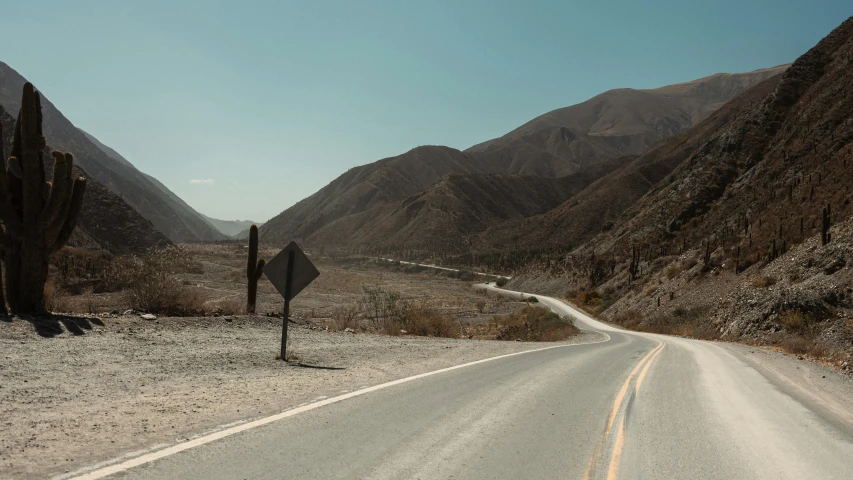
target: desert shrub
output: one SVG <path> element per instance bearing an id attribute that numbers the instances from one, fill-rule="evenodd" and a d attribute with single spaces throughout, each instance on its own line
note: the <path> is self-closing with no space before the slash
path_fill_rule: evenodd
<path id="1" fill-rule="evenodd" d="M 509 280 L 507 278 L 501 277 L 503 278 L 499 278 L 496 282 L 496 285 L 501 288 L 507 284 Z"/>
<path id="2" fill-rule="evenodd" d="M 814 318 L 812 314 L 807 312 L 803 312 L 798 309 L 790 309 L 783 311 L 780 315 L 779 320 L 782 327 L 789 332 L 802 332 L 808 329 L 813 322 Z"/>
<path id="3" fill-rule="evenodd" d="M 479 301 L 477 302 L 476 303 L 476 307 L 478 312 L 483 313 L 484 309 L 485 309 L 486 303 L 485 301 Z"/>
<path id="4" fill-rule="evenodd" d="M 787 352 L 799 355 L 804 355 L 810 352 L 814 343 L 813 341 L 798 335 L 794 335 L 786 338 L 781 342 L 781 348 Z"/>
<path id="5" fill-rule="evenodd" d="M 658 285 L 656 284 L 652 284 L 645 288 L 644 293 L 647 297 L 655 293 L 658 289 Z"/>
<path id="6" fill-rule="evenodd" d="M 771 276 L 761 276 L 759 277 L 752 277 L 749 281 L 752 286 L 756 288 L 765 288 L 769 287 L 773 285 L 777 282 L 776 278 Z"/>
<path id="7" fill-rule="evenodd" d="M 495 324 L 497 328 L 496 339 L 513 341 L 515 340 L 545 342 L 552 341 L 560 341 L 575 335 L 580 332 L 571 320 L 562 318 L 548 309 L 536 307 L 527 307 L 510 315 L 495 317 Z"/>
<path id="8" fill-rule="evenodd" d="M 530 303 L 537 303 L 539 302 L 537 297 L 533 296 L 531 296 L 527 298 L 527 302 Z"/>
<path id="9" fill-rule="evenodd" d="M 475 280 L 475 276 L 473 272 L 466 270 L 462 270 L 464 271 L 461 271 L 458 278 L 462 281 L 466 282 L 470 282 Z"/>
<path id="10" fill-rule="evenodd" d="M 121 267 L 116 269 L 110 268 L 110 273 L 105 275 L 102 283 L 107 283 L 106 290 L 120 289 L 124 291 L 126 299 L 131 308 L 141 311 L 167 315 L 194 315 L 203 314 L 206 297 L 200 288 L 184 285 L 180 275 L 188 273 L 198 273 L 201 266 L 183 249 L 176 247 L 171 247 L 158 250 L 149 255 L 126 257 L 114 263 L 113 267 Z"/>
<path id="11" fill-rule="evenodd" d="M 53 279 L 49 279 L 44 286 L 45 308 L 50 312 L 69 313 L 71 309 L 69 299 L 67 293 L 60 287 L 56 283 Z"/>
<path id="12" fill-rule="evenodd" d="M 409 334 L 434 337 L 457 338 L 462 334 L 462 328 L 459 322 L 454 319 L 442 315 L 433 309 L 423 305 L 407 308 L 406 313 L 401 322 L 402 329 L 405 329 Z"/>
<path id="13" fill-rule="evenodd" d="M 626 310 L 621 312 L 613 317 L 612 320 L 616 323 L 630 329 L 635 329 L 643 322 L 644 318 L 643 314 L 635 310 Z"/>
<path id="14" fill-rule="evenodd" d="M 246 308 L 245 299 L 241 296 L 238 295 L 234 296 L 230 296 L 210 303 L 204 308 L 208 313 L 224 315 L 232 315 L 245 313 L 245 306 Z"/>
<path id="15" fill-rule="evenodd" d="M 678 276 L 684 269 L 683 264 L 679 263 L 673 263 L 666 268 L 664 272 L 665 276 L 670 280 Z"/>
<path id="16" fill-rule="evenodd" d="M 348 328 L 354 329 L 358 329 L 359 312 L 358 308 L 354 306 L 349 306 L 345 307 L 336 307 L 332 312 L 331 318 L 332 318 L 331 326 L 333 330 L 344 330 Z"/>
<path id="17" fill-rule="evenodd" d="M 363 312 L 363 316 L 372 322 L 374 329 L 378 330 L 383 329 L 388 330 L 386 325 L 399 319 L 406 308 L 405 304 L 400 293 L 395 291 L 388 291 L 379 286 L 372 287 L 364 286 L 362 292 L 361 308 Z"/>

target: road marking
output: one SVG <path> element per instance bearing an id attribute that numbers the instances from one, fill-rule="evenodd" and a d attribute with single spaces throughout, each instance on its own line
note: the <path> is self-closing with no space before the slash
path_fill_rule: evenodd
<path id="1" fill-rule="evenodd" d="M 594 469 L 597 464 L 612 429 L 613 424 L 627 392 L 631 382 L 645 364 L 647 368 L 643 370 L 643 374 L 647 371 L 648 366 L 651 362 L 650 358 L 656 356 L 664 348 L 664 343 L 659 340 L 659 344 L 645 355 L 636 365 L 623 384 L 614 402 L 610 412 L 605 430 L 599 439 L 595 450 L 589 462 L 583 478 L 585 480 L 589 480 Z"/>
<path id="2" fill-rule="evenodd" d="M 651 365 L 655 359 L 660 353 L 665 346 L 663 343 L 660 348 L 652 357 L 646 364 L 644 368 L 637 379 L 635 387 L 635 393 L 638 393 L 644 378 Z"/>
<path id="3" fill-rule="evenodd" d="M 607 480 L 617 480 L 620 461 L 625 439 L 626 417 L 623 416 L 620 428 L 616 440 L 608 469 Z"/>
<path id="4" fill-rule="evenodd" d="M 581 344 L 557 345 L 492 357 L 387 382 L 298 407 L 270 416 L 235 426 L 140 456 L 123 462 L 108 466 L 77 476 L 71 477 L 71 480 L 95 480 L 145 464 L 248 430 L 268 424 L 312 410 L 328 405 L 366 394 L 423 378 L 505 358 L 553 349 L 601 343 L 605 343 L 610 340 L 610 336 L 605 333 L 601 332 L 607 338 L 601 341 Z"/>

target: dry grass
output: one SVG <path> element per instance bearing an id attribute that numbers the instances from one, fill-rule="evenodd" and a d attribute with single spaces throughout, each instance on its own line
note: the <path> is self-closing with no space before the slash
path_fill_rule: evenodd
<path id="1" fill-rule="evenodd" d="M 229 315 L 241 314 L 245 313 L 245 298 L 237 295 L 233 295 L 210 303 L 205 306 L 206 311 L 214 314 Z"/>
<path id="2" fill-rule="evenodd" d="M 759 277 L 753 277 L 749 279 L 749 283 L 756 288 L 765 288 L 769 287 L 773 285 L 777 282 L 776 278 L 771 276 L 761 276 Z"/>
<path id="3" fill-rule="evenodd" d="M 348 328 L 355 330 L 359 328 L 359 322 L 360 314 L 359 309 L 355 306 L 339 306 L 334 308 L 331 318 L 330 330 L 342 331 Z"/>
<path id="4" fill-rule="evenodd" d="M 505 316 L 495 317 L 494 328 L 497 332 L 495 338 L 498 340 L 547 342 L 564 340 L 580 333 L 580 331 L 570 319 L 565 319 L 548 309 L 535 307 L 526 307 L 521 311 Z"/>

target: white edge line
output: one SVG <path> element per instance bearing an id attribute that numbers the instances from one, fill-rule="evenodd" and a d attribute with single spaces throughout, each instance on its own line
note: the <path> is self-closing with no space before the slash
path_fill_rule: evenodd
<path id="1" fill-rule="evenodd" d="M 420 374 L 388 382 L 301 406 L 273 415 L 225 429 L 217 432 L 184 442 L 119 463 L 95 470 L 78 476 L 74 476 L 69 480 L 93 480 L 103 478 L 169 456 L 251 429 L 271 423 L 315 409 L 352 398 L 426 377 L 451 371 L 500 359 L 558 348 L 604 343 L 610 340 L 610 336 L 601 331 L 608 339 L 595 342 L 578 344 L 558 345 L 502 355 L 479 360 Z"/>

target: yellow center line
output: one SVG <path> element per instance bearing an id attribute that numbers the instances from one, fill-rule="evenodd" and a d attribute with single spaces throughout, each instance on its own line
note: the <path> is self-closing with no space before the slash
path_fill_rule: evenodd
<path id="1" fill-rule="evenodd" d="M 660 340 L 658 346 L 646 354 L 631 372 L 621 388 L 614 402 L 610 412 L 606 428 L 599 441 L 596 449 L 588 464 L 583 480 L 589 480 L 592 470 L 601 454 L 601 450 L 606 442 L 612 428 L 613 423 L 623 400 L 632 380 L 643 366 L 647 360 L 661 350 L 664 345 Z"/>
<path id="2" fill-rule="evenodd" d="M 617 437 L 608 470 L 607 480 L 617 480 L 625 437 L 626 417 L 623 416 L 620 430 Z M 666 345 L 662 344 L 656 350 L 649 360 L 645 364 L 635 384 L 635 396 L 639 391 L 643 381 L 651 365 Z"/>
<path id="3" fill-rule="evenodd" d="M 621 424 L 615 443 L 613 453 L 611 457 L 611 461 L 608 469 L 607 480 L 617 480 L 620 461 L 625 440 L 626 418 L 627 417 L 623 416 Z"/>
<path id="4" fill-rule="evenodd" d="M 654 361 L 657 356 L 659 355 L 663 348 L 662 345 L 661 349 L 656 352 L 646 364 L 642 371 L 638 377 L 635 387 L 635 393 L 638 393 L 644 378 L 651 365 Z"/>

